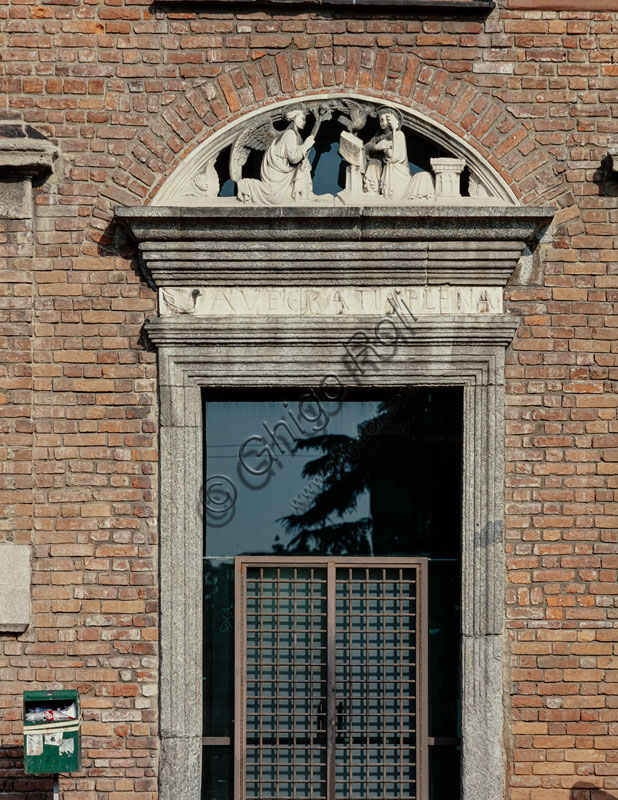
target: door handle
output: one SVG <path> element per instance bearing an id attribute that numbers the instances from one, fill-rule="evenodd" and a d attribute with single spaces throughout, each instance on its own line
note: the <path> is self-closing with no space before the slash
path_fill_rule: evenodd
<path id="1" fill-rule="evenodd" d="M 317 729 L 318 733 L 326 733 L 327 727 L 327 719 L 326 702 L 323 698 L 318 705 L 317 714 Z M 337 737 L 341 737 L 344 732 L 345 713 L 344 702 L 340 700 L 336 707 L 336 733 Z"/>
<path id="2" fill-rule="evenodd" d="M 317 716 L 317 733 L 326 733 L 326 702 L 323 698 L 318 705 Z"/>

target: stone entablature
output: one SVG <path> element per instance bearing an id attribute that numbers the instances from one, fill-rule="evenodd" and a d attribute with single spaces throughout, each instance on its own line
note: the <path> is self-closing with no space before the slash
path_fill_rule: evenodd
<path id="1" fill-rule="evenodd" d="M 115 217 L 127 225 L 139 243 L 142 268 L 148 280 L 157 287 L 248 286 L 354 286 L 394 287 L 450 285 L 457 286 L 505 286 L 529 244 L 532 248 L 552 220 L 552 209 L 523 207 L 463 207 L 388 208 L 377 206 L 326 208 L 247 208 L 239 204 L 233 208 L 117 208 Z"/>

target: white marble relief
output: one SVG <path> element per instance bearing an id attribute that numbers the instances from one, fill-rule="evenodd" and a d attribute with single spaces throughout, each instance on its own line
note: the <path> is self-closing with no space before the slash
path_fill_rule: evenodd
<path id="1" fill-rule="evenodd" d="M 182 288 L 163 288 L 159 289 L 160 303 L 161 314 L 165 313 L 177 315 L 192 314 L 197 313 L 196 308 L 197 300 L 202 293 L 201 289 Z"/>
<path id="2" fill-rule="evenodd" d="M 431 158 L 431 165 L 436 177 L 436 193 L 439 198 L 452 201 L 461 198 L 461 175 L 466 165 L 464 160 L 452 158 Z"/>
<path id="3" fill-rule="evenodd" d="M 434 179 L 429 171 L 411 172 L 402 115 L 397 109 L 343 100 L 311 105 L 295 104 L 284 111 L 284 119 L 288 124 L 284 131 L 277 131 L 271 119 L 256 122 L 242 130 L 231 149 L 229 173 L 237 188 L 237 200 L 244 204 L 267 205 L 288 205 L 314 203 L 341 203 L 345 205 L 355 204 L 389 202 L 400 204 L 416 201 L 432 202 L 435 198 Z M 340 155 L 347 164 L 345 188 L 335 198 L 331 195 L 316 195 L 313 190 L 313 180 L 308 155 L 315 142 L 322 121 L 332 118 L 334 111 L 342 111 L 337 120 L 346 130 L 342 131 L 338 142 Z M 252 150 L 263 152 L 259 179 L 243 177 L 243 170 Z M 365 143 L 359 134 L 371 116 L 379 118 L 380 131 Z M 315 120 L 311 133 L 303 140 L 301 132 L 305 127 L 310 112 Z M 448 193 L 449 200 L 462 194 Z"/>
<path id="4" fill-rule="evenodd" d="M 503 312 L 502 288 L 497 286 L 455 286 L 443 285 L 416 287 L 223 287 L 179 287 L 160 289 L 160 312 L 162 316 L 175 316 L 185 314 L 200 316 L 331 316 L 373 314 L 380 315 L 395 313 L 394 306 L 402 313 L 410 316 L 435 315 L 468 315 L 499 314 Z"/>
<path id="5" fill-rule="evenodd" d="M 507 186 L 468 146 L 449 131 L 412 110 L 396 104 L 382 103 L 357 95 L 335 95 L 309 96 L 302 100 L 286 101 L 262 110 L 256 110 L 216 132 L 189 154 L 155 198 L 154 205 L 219 206 L 370 205 L 421 205 L 425 204 L 490 205 L 498 200 L 509 205 L 516 202 Z M 429 159 L 422 140 L 433 144 L 434 151 L 440 158 Z M 449 161 L 453 165 L 462 163 L 461 170 L 448 168 Z"/>
<path id="6" fill-rule="evenodd" d="M 366 143 L 359 137 L 349 131 L 344 131 L 341 135 L 339 146 L 339 153 L 348 164 L 345 189 L 338 195 L 338 199 L 345 204 L 381 200 L 400 203 L 415 200 L 433 201 L 435 197 L 434 181 L 430 173 L 424 170 L 412 175 L 408 158 L 406 138 L 402 129 L 403 123 L 402 114 L 397 110 L 382 106 L 377 112 L 381 131 Z"/>
<path id="7" fill-rule="evenodd" d="M 191 183 L 187 191 L 188 196 L 201 196 L 207 198 L 216 198 L 220 190 L 220 183 L 218 174 L 216 170 L 214 161 L 212 158 L 204 167 L 192 177 Z"/>
<path id="8" fill-rule="evenodd" d="M 480 200 L 484 200 L 491 197 L 485 186 L 472 175 L 470 175 L 469 184 L 469 194 L 470 198 L 474 198 Z"/>
<path id="9" fill-rule="evenodd" d="M 299 104 L 287 108 L 283 116 L 288 124 L 283 132 L 277 131 L 271 120 L 247 128 L 238 138 L 232 148 L 230 160 L 230 176 L 237 186 L 237 197 L 240 202 L 264 205 L 283 205 L 316 202 L 322 199 L 314 194 L 310 163 L 307 155 L 314 144 L 321 122 L 329 113 L 315 113 L 316 120 L 310 135 L 303 141 L 301 133 L 307 122 L 307 108 Z M 242 178 L 242 169 L 248 158 L 250 149 L 265 151 L 262 159 L 259 179 Z"/>

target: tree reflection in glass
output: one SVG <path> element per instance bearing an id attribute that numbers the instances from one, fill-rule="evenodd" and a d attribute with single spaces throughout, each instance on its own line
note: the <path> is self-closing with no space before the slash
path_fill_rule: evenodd
<path id="1" fill-rule="evenodd" d="M 276 549 L 280 552 L 343 555 L 408 555 L 459 558 L 460 511 L 458 502 L 461 477 L 461 400 L 458 391 L 401 390 L 379 404 L 376 415 L 358 424 L 357 435 L 325 433 L 297 440 L 294 453 L 321 453 L 304 464 L 301 473 L 306 482 L 305 490 L 296 496 L 296 504 L 305 506 L 281 518 L 290 538 L 285 546 Z M 369 515 L 348 519 L 366 492 L 369 499 Z"/>

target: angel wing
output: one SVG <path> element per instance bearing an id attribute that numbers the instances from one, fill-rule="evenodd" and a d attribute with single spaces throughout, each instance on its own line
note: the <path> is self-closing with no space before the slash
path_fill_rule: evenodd
<path id="1" fill-rule="evenodd" d="M 261 121 L 251 126 L 247 126 L 240 134 L 234 143 L 231 149 L 229 167 L 230 178 L 236 183 L 242 178 L 242 169 L 248 158 L 251 150 L 265 151 L 280 132 L 276 130 L 270 119 L 265 122 Z"/>

